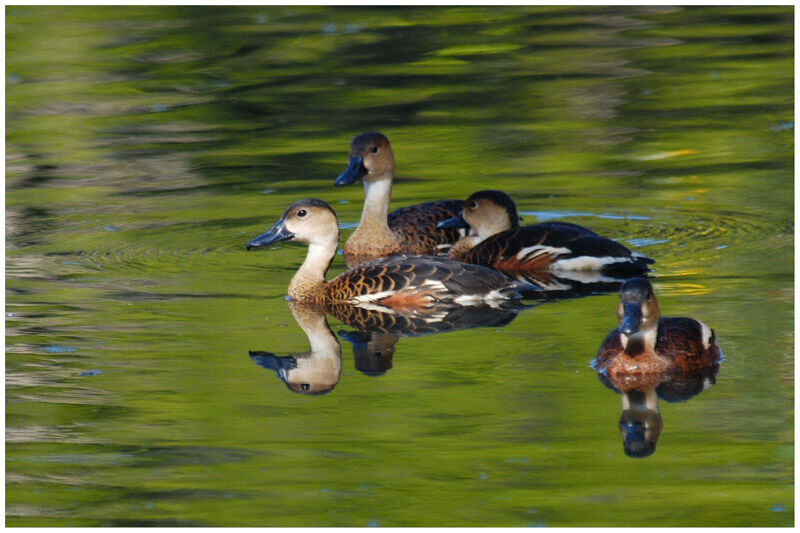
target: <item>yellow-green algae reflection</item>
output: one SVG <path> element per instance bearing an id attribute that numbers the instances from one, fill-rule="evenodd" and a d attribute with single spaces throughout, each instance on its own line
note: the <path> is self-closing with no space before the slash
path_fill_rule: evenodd
<path id="1" fill-rule="evenodd" d="M 6 524 L 10 526 L 446 526 L 793 526 L 793 138 L 793 7 L 245 7 L 6 7 Z M 364 194 L 360 186 L 333 188 L 353 135 L 375 129 L 390 137 L 398 162 L 392 206 L 467 195 L 482 188 L 499 188 L 513 196 L 527 223 L 554 218 L 583 224 L 657 260 L 652 280 L 664 314 L 692 316 L 714 327 L 725 356 L 713 386 L 685 403 L 660 402 L 663 427 L 655 453 L 641 460 L 624 455 L 619 430 L 620 396 L 604 386 L 589 364 L 605 334 L 616 326 L 614 293 L 542 302 L 504 325 L 398 338 L 388 370 L 367 375 L 355 369 L 352 344 L 343 340 L 341 376 L 328 395 L 296 395 L 247 356 L 250 350 L 292 355 L 309 348 L 283 297 L 306 248 L 291 244 L 245 253 L 244 244 L 274 221 L 291 201 L 316 196 L 333 204 L 343 224 L 357 223 Z M 351 329 L 328 316 L 333 333 Z M 345 268 L 337 256 L 330 274 Z"/>

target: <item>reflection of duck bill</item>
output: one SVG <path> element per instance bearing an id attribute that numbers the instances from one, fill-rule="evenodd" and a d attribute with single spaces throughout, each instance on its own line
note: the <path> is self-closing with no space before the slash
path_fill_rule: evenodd
<path id="1" fill-rule="evenodd" d="M 269 352 L 261 351 L 250 351 L 249 354 L 252 360 L 263 368 L 275 371 L 278 376 L 285 382 L 287 378 L 288 371 L 297 367 L 297 362 L 295 357 L 291 356 L 277 356 Z"/>

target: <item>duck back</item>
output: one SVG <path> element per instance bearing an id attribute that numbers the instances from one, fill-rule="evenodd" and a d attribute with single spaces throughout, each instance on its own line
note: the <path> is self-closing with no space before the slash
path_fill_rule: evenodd
<path id="1" fill-rule="evenodd" d="M 410 255 L 399 255 L 368 261 L 347 271 L 327 283 L 327 300 L 331 302 L 372 303 L 404 311 L 427 306 L 433 303 L 450 302 L 458 304 L 494 298 L 516 298 L 520 290 L 528 287 L 509 279 L 500 273 L 477 265 L 469 265 L 441 257 Z"/>

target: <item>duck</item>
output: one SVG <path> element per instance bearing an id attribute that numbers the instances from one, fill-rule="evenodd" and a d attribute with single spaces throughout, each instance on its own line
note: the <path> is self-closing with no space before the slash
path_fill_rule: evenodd
<path id="1" fill-rule="evenodd" d="M 619 326 L 607 335 L 599 348 L 592 367 L 608 376 L 609 380 L 622 387 L 625 382 L 640 382 L 648 375 L 656 375 L 688 373 L 716 365 L 720 362 L 721 352 L 717 344 L 714 330 L 698 320 L 686 317 L 661 317 L 658 302 L 649 279 L 639 277 L 627 280 L 621 285 L 617 314 Z"/>
<path id="2" fill-rule="evenodd" d="M 412 255 L 400 255 L 367 261 L 346 271 L 329 281 L 324 278 L 339 245 L 339 226 L 335 211 L 324 201 L 312 198 L 294 202 L 286 208 L 277 222 L 266 232 L 250 240 L 245 247 L 249 250 L 288 240 L 308 243 L 308 251 L 305 260 L 291 280 L 287 293 L 290 300 L 321 306 L 328 306 L 346 303 L 405 313 L 423 312 L 426 308 L 445 304 L 458 305 L 472 305 L 484 302 L 489 303 L 521 298 L 521 292 L 533 288 L 485 267 L 470 265 L 443 257 Z"/>
<path id="3" fill-rule="evenodd" d="M 571 280 L 584 283 L 599 283 L 623 279 L 650 271 L 648 265 L 654 263 L 653 259 L 631 251 L 621 244 L 580 225 L 566 222 L 552 221 L 520 227 L 520 218 L 513 200 L 504 192 L 496 190 L 483 190 L 474 193 L 467 199 L 461 212 L 456 216 L 438 223 L 440 228 L 469 228 L 469 232 L 450 247 L 449 258 L 463 262 L 491 267 L 513 278 L 532 283 L 549 290 L 571 288 L 557 285 L 559 280 Z"/>
<path id="4" fill-rule="evenodd" d="M 463 200 L 440 200 L 411 205 L 388 213 L 395 168 L 395 157 L 387 136 L 377 132 L 368 132 L 356 136 L 351 142 L 347 168 L 334 181 L 335 186 L 342 187 L 362 179 L 365 191 L 365 201 L 358 226 L 345 243 L 342 253 L 347 265 L 354 266 L 364 261 L 376 258 L 403 254 L 426 255 L 446 255 L 448 247 L 462 236 L 457 229 L 438 228 L 437 223 L 457 215 L 463 207 Z"/>

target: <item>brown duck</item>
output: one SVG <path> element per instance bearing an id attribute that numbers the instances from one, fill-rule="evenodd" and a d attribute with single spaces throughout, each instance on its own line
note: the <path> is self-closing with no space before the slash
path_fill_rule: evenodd
<path id="1" fill-rule="evenodd" d="M 632 278 L 624 283 L 620 290 L 620 299 L 617 309 L 619 327 L 610 333 L 601 345 L 593 365 L 598 371 L 603 372 L 614 382 L 623 384 L 627 380 L 640 380 L 643 374 L 665 374 L 686 373 L 713 366 L 719 362 L 721 353 L 715 342 L 715 335 L 713 330 L 701 322 L 691 318 L 681 317 L 661 317 L 659 307 L 650 282 L 643 278 Z"/>
<path id="2" fill-rule="evenodd" d="M 288 289 L 288 298 L 302 303 L 318 305 L 331 305 L 345 303 L 404 312 L 418 312 L 437 304 L 471 305 L 520 298 L 519 291 L 533 288 L 507 278 L 497 271 L 474 265 L 469 265 L 441 257 L 403 255 L 377 259 L 364 263 L 341 274 L 329 282 L 324 277 L 335 255 L 339 238 L 339 228 L 337 218 L 332 208 L 322 200 L 306 199 L 291 204 L 271 229 L 247 243 L 247 250 L 285 240 L 298 240 L 309 244 L 307 257 L 292 279 Z"/>
<path id="3" fill-rule="evenodd" d="M 417 204 L 388 212 L 395 167 L 394 154 L 387 138 L 379 133 L 364 133 L 354 138 L 351 143 L 347 168 L 333 183 L 340 188 L 362 178 L 365 190 L 365 201 L 359 225 L 343 247 L 343 255 L 348 266 L 353 266 L 370 259 L 402 254 L 434 255 L 446 252 L 447 248 L 460 237 L 460 231 L 453 229 L 437 228 L 437 223 L 457 215 L 462 210 L 463 200 L 441 200 Z"/>
<path id="4" fill-rule="evenodd" d="M 521 227 L 515 204 L 507 194 L 493 189 L 473 193 L 467 200 L 461 213 L 457 216 L 439 223 L 439 227 L 468 227 L 470 232 L 450 247 L 449 258 L 472 264 L 483 265 L 500 271 L 513 278 L 533 283 L 545 289 L 564 289 L 558 282 L 568 280 L 585 283 L 597 283 L 623 279 L 649 271 L 648 266 L 653 260 L 631 251 L 617 242 L 601 236 L 585 227 L 565 222 L 548 222 Z"/>

